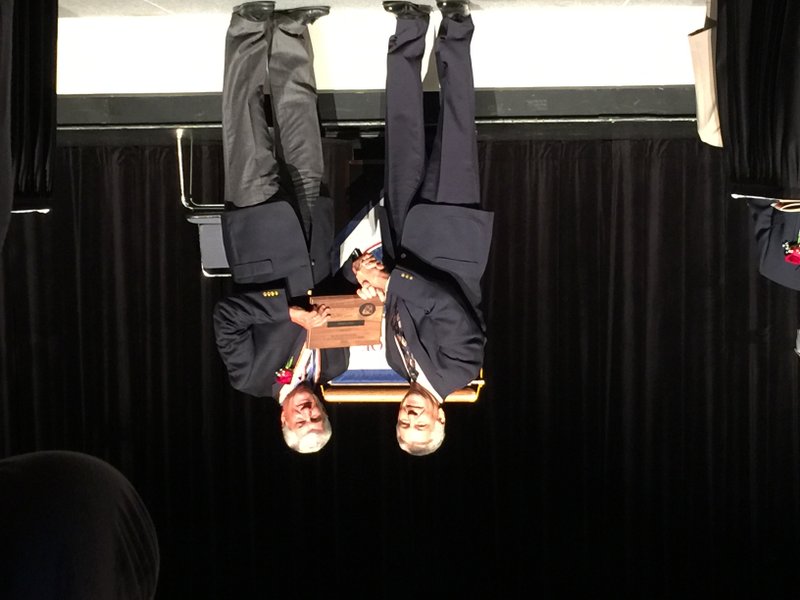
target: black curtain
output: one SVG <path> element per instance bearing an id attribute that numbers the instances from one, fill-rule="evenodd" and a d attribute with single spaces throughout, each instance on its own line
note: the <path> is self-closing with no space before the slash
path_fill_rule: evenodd
<path id="1" fill-rule="evenodd" d="M 56 200 L 52 214 L 14 219 L 0 270 L 0 429 L 2 456 L 51 447 L 81 450 L 108 460 L 133 481 L 155 518 L 162 549 L 162 598 L 241 598 L 320 593 L 379 598 L 433 590 L 482 598 L 515 591 L 547 597 L 575 594 L 665 598 L 753 593 L 780 598 L 795 589 L 800 511 L 797 357 L 792 351 L 798 309 L 796 294 L 758 277 L 747 207 L 727 198 L 719 154 L 690 139 L 648 140 L 507 141 L 481 140 L 482 199 L 496 214 L 494 245 L 485 282 L 489 331 L 485 391 L 477 405 L 448 406 L 447 438 L 440 452 L 421 460 L 403 455 L 394 442 L 392 406 L 331 406 L 334 438 L 320 455 L 296 456 L 282 445 L 275 402 L 243 396 L 230 390 L 214 346 L 210 315 L 214 302 L 230 288 L 227 281 L 201 277 L 196 229 L 183 219 L 173 146 L 78 146 L 59 149 Z M 197 194 L 219 194 L 221 173 L 219 145 L 199 149 Z M 326 147 L 332 189 L 340 190 L 349 146 Z"/>
<path id="2" fill-rule="evenodd" d="M 719 4 L 715 34 L 716 39 L 714 53 L 720 126 L 733 190 L 740 194 L 787 199 L 800 197 L 800 163 L 798 159 L 797 140 L 800 135 L 800 114 L 796 108 L 800 98 L 800 51 L 797 41 L 800 37 L 800 4 L 792 0 L 776 0 L 769 2 L 754 0 L 722 0 Z"/>
<path id="3" fill-rule="evenodd" d="M 56 130 L 56 57 L 58 8 L 56 0 L 27 0 L 16 3 L 12 0 L 0 0 L 0 252 L 2 250 L 16 195 L 20 208 L 42 208 L 47 206 L 51 194 Z"/>
<path id="4" fill-rule="evenodd" d="M 56 60 L 58 13 L 57 0 L 25 0 L 16 2 L 14 6 L 13 26 L 12 113 L 11 131 L 15 172 L 16 193 L 19 198 L 38 199 L 49 197 L 52 190 L 52 173 L 56 141 Z"/>
<path id="5" fill-rule="evenodd" d="M 0 253 L 2 251 L 10 217 L 14 192 L 13 162 L 11 152 L 11 78 L 12 56 L 12 33 L 14 4 L 13 0 L 0 0 Z"/>

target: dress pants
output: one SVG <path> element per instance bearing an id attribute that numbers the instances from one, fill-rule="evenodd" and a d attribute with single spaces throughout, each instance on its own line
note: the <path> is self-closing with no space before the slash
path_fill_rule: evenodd
<path id="1" fill-rule="evenodd" d="M 306 26 L 280 13 L 275 13 L 265 22 L 252 22 L 233 13 L 226 38 L 225 69 L 222 103 L 223 125 L 223 147 L 226 185 L 225 200 L 240 209 L 277 198 L 282 186 L 291 187 L 307 238 L 310 234 L 311 217 L 319 191 L 324 168 L 317 110 L 316 84 L 313 69 L 313 52 Z M 265 94 L 270 94 L 274 124 L 273 131 L 269 129 L 265 108 Z"/>
<path id="2" fill-rule="evenodd" d="M 90 599 L 149 600 L 155 596 L 159 567 L 159 552 L 155 529 L 145 506 L 130 482 L 115 469 L 101 460 L 80 453 L 51 451 L 20 455 L 0 460 L 0 598 L 18 600 L 86 600 Z"/>
<path id="3" fill-rule="evenodd" d="M 392 229 L 397 245 L 401 241 L 405 218 L 412 204 L 421 201 L 449 204 L 478 206 L 480 200 L 475 125 L 475 99 L 470 52 L 470 45 L 474 27 L 470 16 L 461 23 L 448 18 L 443 18 L 436 40 L 434 49 L 441 88 L 439 123 L 430 156 L 426 162 L 422 85 L 420 71 L 429 19 L 422 17 L 411 19 L 397 19 L 396 33 L 390 38 L 387 59 L 386 108 L 386 162 L 385 191 Z"/>

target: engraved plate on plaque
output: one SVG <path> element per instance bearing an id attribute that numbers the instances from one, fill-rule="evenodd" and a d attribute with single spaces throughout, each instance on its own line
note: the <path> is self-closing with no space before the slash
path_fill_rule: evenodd
<path id="1" fill-rule="evenodd" d="M 311 298 L 311 305 L 325 304 L 331 308 L 331 319 L 324 325 L 310 329 L 308 336 L 308 347 L 320 349 L 380 344 L 383 309 L 383 303 L 376 298 L 368 300 L 364 300 L 355 295 L 343 295 L 341 296 L 317 296 Z"/>

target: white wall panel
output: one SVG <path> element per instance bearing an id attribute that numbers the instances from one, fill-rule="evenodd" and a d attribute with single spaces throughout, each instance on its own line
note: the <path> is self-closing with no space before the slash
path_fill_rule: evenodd
<path id="1" fill-rule="evenodd" d="M 651 5 L 618 6 L 573 4 L 566 6 L 509 6 L 477 10 L 474 14 L 476 32 L 472 47 L 476 86 L 484 88 L 680 85 L 693 83 L 686 33 L 703 25 L 704 6 L 682 4 L 675 6 Z M 219 92 L 222 85 L 224 39 L 229 13 L 162 16 L 65 18 L 59 19 L 58 94 L 106 94 Z M 385 81 L 385 46 L 394 26 L 394 18 L 377 7 L 335 9 L 311 28 L 316 52 L 316 69 L 319 90 L 381 89 Z"/>

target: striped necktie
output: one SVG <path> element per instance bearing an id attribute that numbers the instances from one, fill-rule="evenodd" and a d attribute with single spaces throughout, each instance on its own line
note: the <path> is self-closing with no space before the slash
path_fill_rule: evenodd
<path id="1" fill-rule="evenodd" d="M 401 325 L 399 316 L 399 312 L 396 307 L 392 312 L 391 323 L 395 335 L 395 339 L 403 357 L 406 369 L 408 373 L 411 382 L 415 382 L 418 376 L 418 372 L 416 368 L 416 363 L 410 350 Z"/>

